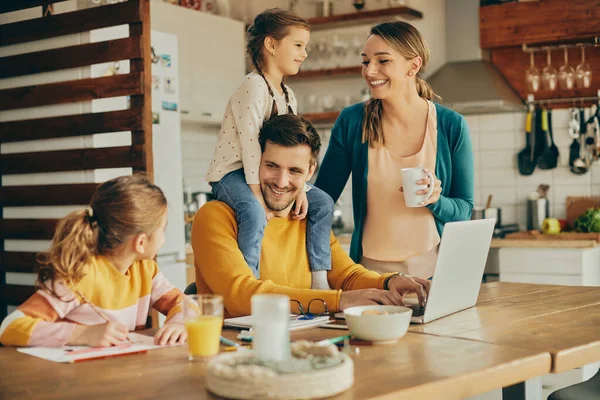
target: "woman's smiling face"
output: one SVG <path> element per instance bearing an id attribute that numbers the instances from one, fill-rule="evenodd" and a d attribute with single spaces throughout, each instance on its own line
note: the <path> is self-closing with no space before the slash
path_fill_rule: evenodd
<path id="1" fill-rule="evenodd" d="M 411 69 L 411 62 L 397 52 L 383 39 L 377 35 L 370 35 L 367 40 L 362 55 L 362 74 L 371 90 L 371 96 L 376 99 L 385 99 L 386 97 L 400 93 L 408 84 L 410 79 L 409 72 Z"/>

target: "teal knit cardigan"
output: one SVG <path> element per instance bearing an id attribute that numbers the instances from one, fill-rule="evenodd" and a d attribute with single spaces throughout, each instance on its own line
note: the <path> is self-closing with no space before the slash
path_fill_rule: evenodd
<path id="1" fill-rule="evenodd" d="M 362 238 L 367 205 L 368 143 L 362 143 L 362 126 L 364 114 L 364 102 L 343 109 L 332 130 L 328 148 L 318 174 L 315 185 L 329 194 L 335 202 L 341 194 L 352 172 L 352 193 L 354 224 L 350 253 L 351 258 L 358 263 L 362 257 Z M 473 154 L 468 126 L 463 116 L 436 103 L 438 136 L 437 145 L 435 174 L 442 183 L 442 191 L 440 199 L 436 203 L 427 206 L 432 213 L 440 236 L 441 236 L 445 222 L 468 220 L 471 216 L 473 205 L 474 180 Z"/>

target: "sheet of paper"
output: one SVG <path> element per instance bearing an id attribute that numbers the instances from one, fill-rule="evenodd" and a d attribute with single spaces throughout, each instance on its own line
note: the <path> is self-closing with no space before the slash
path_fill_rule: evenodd
<path id="1" fill-rule="evenodd" d="M 121 345 L 109 347 L 68 346 L 57 348 L 33 347 L 16 349 L 20 352 L 51 361 L 61 363 L 70 363 L 87 359 L 109 357 L 145 351 L 162 347 L 154 345 L 135 343 L 130 343 Z"/>

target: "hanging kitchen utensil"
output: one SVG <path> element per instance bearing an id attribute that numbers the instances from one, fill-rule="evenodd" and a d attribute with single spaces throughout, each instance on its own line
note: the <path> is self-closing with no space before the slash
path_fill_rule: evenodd
<path id="1" fill-rule="evenodd" d="M 542 112 L 542 131 L 546 134 L 548 146 L 540 156 L 538 160 L 537 159 L 537 164 L 540 169 L 551 169 L 556 168 L 558 162 L 559 154 L 558 148 L 556 146 L 553 139 L 551 118 L 552 116 L 552 110 L 548 110 L 544 109 Z"/>
<path id="2" fill-rule="evenodd" d="M 546 130 L 542 127 L 544 109 L 538 107 L 535 112 L 535 121 L 534 130 L 535 134 L 533 148 L 534 146 L 533 157 L 534 162 L 538 165 L 540 157 L 548 147 L 548 144 Z"/>
<path id="3" fill-rule="evenodd" d="M 569 166 L 573 167 L 575 160 L 579 157 L 580 149 L 579 141 L 578 141 L 580 133 L 579 110 L 574 107 L 569 109 L 570 113 L 569 130 L 568 129 L 569 136 L 573 138 L 573 140 L 570 146 L 569 157 Z"/>
<path id="4" fill-rule="evenodd" d="M 579 136 L 579 157 L 573 161 L 573 167 L 571 167 L 571 171 L 576 174 L 583 174 L 587 173 L 588 169 L 586 151 L 586 144 L 587 130 L 585 116 L 585 109 L 580 107 L 579 112 L 580 129 Z"/>
<path id="5" fill-rule="evenodd" d="M 535 126 L 534 121 L 534 115 L 533 110 L 530 105 L 528 113 L 526 117 L 526 127 L 525 131 L 526 139 L 526 145 L 524 149 L 519 152 L 517 156 L 519 174 L 524 175 L 530 175 L 534 172 L 535 168 L 535 163 L 533 157 L 533 151 L 532 140 L 534 136 L 533 127 Z"/>

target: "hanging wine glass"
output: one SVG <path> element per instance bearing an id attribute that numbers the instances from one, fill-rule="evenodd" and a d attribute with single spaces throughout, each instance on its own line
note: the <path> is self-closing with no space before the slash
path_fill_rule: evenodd
<path id="1" fill-rule="evenodd" d="M 564 90 L 569 90 L 573 89 L 575 81 L 575 72 L 574 68 L 568 65 L 568 52 L 567 48 L 564 48 L 564 65 L 559 68 L 558 75 L 558 83 L 560 88 Z"/>
<path id="2" fill-rule="evenodd" d="M 582 53 L 582 60 L 580 64 L 576 67 L 575 74 L 575 78 L 576 84 L 578 88 L 587 88 L 591 87 L 592 77 L 592 70 L 589 64 L 586 63 L 585 58 L 585 47 L 581 47 Z"/>
<path id="3" fill-rule="evenodd" d="M 534 62 L 534 53 L 530 51 L 530 65 L 527 69 L 525 73 L 526 86 L 529 92 L 537 92 L 540 87 L 540 74 L 539 70 L 535 67 Z"/>
<path id="4" fill-rule="evenodd" d="M 549 49 L 547 51 L 547 66 L 543 68 L 542 73 L 542 87 L 546 90 L 552 91 L 556 90 L 557 82 L 557 71 L 551 64 L 551 53 Z"/>

